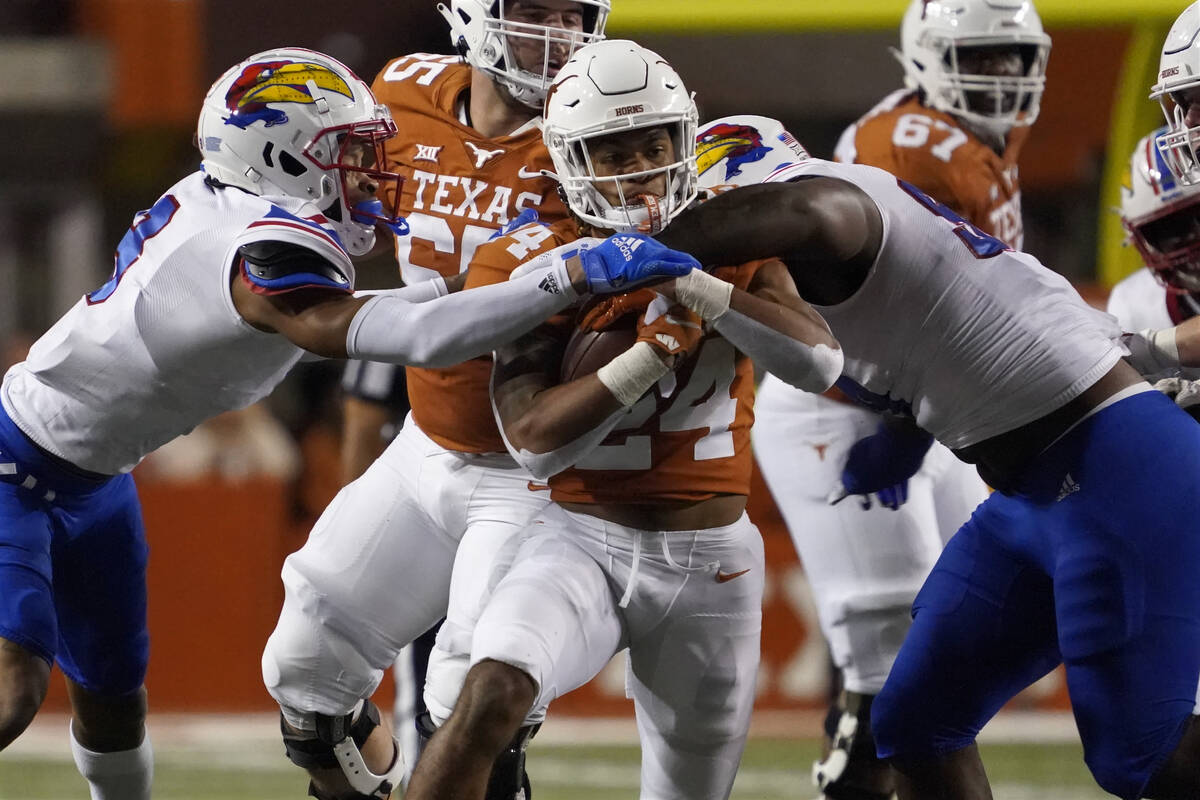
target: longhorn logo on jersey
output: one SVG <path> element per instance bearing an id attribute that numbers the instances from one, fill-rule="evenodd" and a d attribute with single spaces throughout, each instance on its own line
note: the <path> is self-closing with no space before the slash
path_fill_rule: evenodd
<path id="1" fill-rule="evenodd" d="M 472 151 L 475 159 L 475 169 L 482 169 L 487 162 L 494 157 L 501 155 L 505 152 L 504 149 L 485 149 L 469 141 L 462 142 Z"/>
<path id="2" fill-rule="evenodd" d="M 285 111 L 267 107 L 268 103 L 293 103 L 312 104 L 316 101 L 309 88 L 310 81 L 318 87 L 353 99 L 353 94 L 345 80 L 327 68 L 317 64 L 300 62 L 276 61 L 251 64 L 243 70 L 226 95 L 226 106 L 233 113 L 225 122 L 243 129 L 260 120 L 268 127 L 287 122 Z"/>
<path id="3" fill-rule="evenodd" d="M 700 176 L 724 159 L 726 166 L 725 181 L 729 180 L 741 173 L 741 166 L 761 160 L 770 152 L 770 147 L 764 146 L 761 133 L 751 126 L 723 123 L 712 126 L 702 133 L 697 142 L 697 165 Z"/>

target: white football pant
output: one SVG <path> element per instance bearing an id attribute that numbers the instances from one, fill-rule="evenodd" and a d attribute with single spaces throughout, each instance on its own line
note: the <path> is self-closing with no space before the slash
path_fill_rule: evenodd
<path id="1" fill-rule="evenodd" d="M 494 561 L 525 524 L 548 503 L 548 492 L 528 489 L 529 476 L 506 454 L 471 455 L 446 450 L 422 433 L 410 417 L 396 438 L 360 478 L 343 488 L 315 524 L 305 545 L 286 559 L 282 572 L 285 589 L 284 606 L 263 655 L 263 679 L 290 724 L 302 730 L 313 730 L 313 713 L 345 715 L 373 692 L 401 649 L 446 615 L 448 593 L 453 579 L 458 599 L 472 614 L 478 606 Z"/>
<path id="2" fill-rule="evenodd" d="M 874 695 L 880 691 L 911 622 L 910 605 L 945 543 L 987 496 L 987 488 L 972 466 L 959 461 L 945 446 L 935 442 L 918 473 L 908 483 L 908 501 L 895 511 L 881 506 L 877 501 L 864 510 L 861 497 L 852 496 L 831 507 L 825 499 L 839 480 L 849 449 L 858 440 L 875 432 L 881 418 L 868 410 L 795 389 L 768 374 L 759 387 L 752 437 L 757 463 L 787 526 L 814 593 L 821 627 L 849 691 Z"/>
<path id="3" fill-rule="evenodd" d="M 550 701 L 590 681 L 622 648 L 628 648 L 627 693 L 634 701 L 642 748 L 641 797 L 656 800 L 721 800 L 729 796 L 746 739 L 753 702 L 759 658 L 764 567 L 763 546 L 758 530 L 745 515 L 729 526 L 693 531 L 641 531 L 550 505 L 526 529 L 509 571 L 498 581 L 477 622 L 449 617 L 459 630 L 471 629 L 469 664 L 490 658 L 520 668 L 535 680 L 539 693 L 529 721 L 540 719 Z M 426 684 L 426 702 L 435 718 L 444 721 L 457 697 L 457 687 L 441 685 L 431 674 Z M 464 640 L 440 635 L 433 653 Z"/>

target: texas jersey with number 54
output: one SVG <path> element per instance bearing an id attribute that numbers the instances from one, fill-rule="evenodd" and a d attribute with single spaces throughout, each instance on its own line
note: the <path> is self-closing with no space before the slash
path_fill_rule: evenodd
<path id="1" fill-rule="evenodd" d="M 459 57 L 418 53 L 394 59 L 379 73 L 372 87 L 378 100 L 387 105 L 400 133 L 385 144 L 390 168 L 405 176 L 397 210 L 408 222 L 410 234 L 396 238 L 396 256 L 402 278 L 408 284 L 465 271 L 479 247 L 526 208 L 536 209 L 541 220 L 552 223 L 568 216 L 552 181 L 541 173 L 553 168 L 536 120 L 507 135 L 486 139 L 470 126 L 465 103 L 472 71 Z M 488 399 L 491 358 L 480 358 L 446 369 L 407 369 L 409 392 L 414 418 L 425 433 L 445 448 L 466 452 L 504 452 L 503 442 L 495 428 Z"/>

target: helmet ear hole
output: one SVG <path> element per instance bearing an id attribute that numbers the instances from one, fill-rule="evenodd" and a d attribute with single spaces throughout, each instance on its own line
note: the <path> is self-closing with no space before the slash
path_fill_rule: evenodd
<path id="1" fill-rule="evenodd" d="M 307 167 L 292 155 L 286 151 L 280 151 L 279 156 L 279 160 L 280 168 L 287 174 L 294 177 L 302 175 L 307 171 Z"/>

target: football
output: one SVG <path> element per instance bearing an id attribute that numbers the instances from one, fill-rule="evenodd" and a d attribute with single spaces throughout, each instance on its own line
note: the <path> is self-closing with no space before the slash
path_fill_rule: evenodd
<path id="1" fill-rule="evenodd" d="M 565 348 L 561 366 L 560 381 L 566 382 L 575 378 L 593 373 L 630 347 L 636 340 L 636 314 L 628 314 L 613 325 L 603 330 L 575 330 Z"/>

